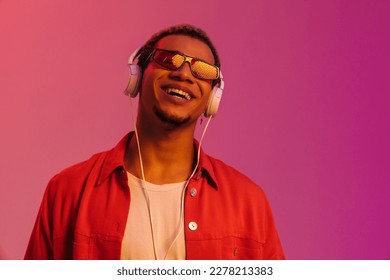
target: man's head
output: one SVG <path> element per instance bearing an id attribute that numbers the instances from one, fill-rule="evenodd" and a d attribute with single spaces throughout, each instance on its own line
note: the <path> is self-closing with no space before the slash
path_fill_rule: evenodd
<path id="1" fill-rule="evenodd" d="M 137 54 L 138 58 L 138 64 L 141 68 L 143 72 L 147 65 L 150 57 L 155 48 L 157 43 L 163 38 L 170 35 L 183 35 L 197 39 L 207 44 L 213 54 L 216 66 L 220 68 L 220 60 L 216 49 L 210 39 L 204 31 L 194 26 L 187 24 L 183 24 L 181 25 L 176 25 L 160 31 L 160 32 L 154 34 L 140 49 Z"/>
<path id="2" fill-rule="evenodd" d="M 215 114 L 223 87 L 216 86 L 220 81 L 219 58 L 214 46 L 204 31 L 189 25 L 178 25 L 159 32 L 152 36 L 138 52 L 136 56 L 142 79 L 140 91 L 140 98 L 138 119 L 149 126 L 158 119 L 157 126 L 161 121 L 171 127 L 180 127 L 189 124 L 194 128 L 196 120 L 203 112 L 208 116 Z M 214 94 L 215 90 L 221 93 Z"/>

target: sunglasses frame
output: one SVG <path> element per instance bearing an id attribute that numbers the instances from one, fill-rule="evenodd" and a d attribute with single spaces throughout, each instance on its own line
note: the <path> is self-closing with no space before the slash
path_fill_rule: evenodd
<path id="1" fill-rule="evenodd" d="M 178 51 L 173 50 L 169 50 L 157 48 L 155 48 L 151 54 L 150 56 L 154 62 L 166 69 L 175 71 L 179 69 L 187 62 L 189 63 L 190 69 L 193 76 L 198 79 L 207 80 L 218 80 L 220 77 L 220 70 L 218 66 L 209 63 L 197 58 L 186 55 Z M 155 54 L 159 51 L 166 52 L 184 57 L 184 60 L 182 64 L 178 67 L 167 67 L 169 66 L 163 64 L 155 59 Z M 216 78 L 208 79 L 203 78 L 198 76 L 194 70 L 193 72 L 192 66 L 192 62 L 193 60 L 201 62 L 213 67 L 217 70 L 217 76 Z"/>

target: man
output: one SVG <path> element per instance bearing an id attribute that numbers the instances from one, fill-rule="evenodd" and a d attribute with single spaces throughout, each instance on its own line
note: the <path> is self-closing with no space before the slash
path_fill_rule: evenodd
<path id="1" fill-rule="evenodd" d="M 207 155 L 200 148 L 200 144 L 194 140 L 194 132 L 198 118 L 203 114 L 210 118 L 215 115 L 223 85 L 219 68 L 220 64 L 216 50 L 204 31 L 189 25 L 178 25 L 155 34 L 130 60 L 131 75 L 127 94 L 133 97 L 139 93 L 139 105 L 135 131 L 125 136 L 112 150 L 94 155 L 88 160 L 66 169 L 53 177 L 48 186 L 32 233 L 25 257 L 27 259 L 283 259 L 284 255 L 273 220 L 271 210 L 263 191 L 247 177 L 222 162 Z"/>

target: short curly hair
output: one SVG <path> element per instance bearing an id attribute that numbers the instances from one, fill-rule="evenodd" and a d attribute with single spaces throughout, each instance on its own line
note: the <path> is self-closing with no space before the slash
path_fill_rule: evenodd
<path id="1" fill-rule="evenodd" d="M 143 73 L 144 72 L 151 54 L 155 48 L 156 45 L 161 39 L 170 35 L 183 35 L 191 37 L 199 40 L 207 44 L 211 51 L 214 57 L 215 65 L 220 68 L 220 59 L 216 49 L 214 45 L 211 41 L 206 32 L 199 28 L 189 24 L 180 24 L 164 29 L 159 32 L 155 33 L 138 51 L 136 55 L 139 58 L 137 63 L 141 68 Z"/>

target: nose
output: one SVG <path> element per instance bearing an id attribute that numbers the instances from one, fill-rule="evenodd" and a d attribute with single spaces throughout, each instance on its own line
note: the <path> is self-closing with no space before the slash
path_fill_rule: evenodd
<path id="1" fill-rule="evenodd" d="M 170 76 L 175 79 L 183 80 L 187 80 L 191 82 L 193 82 L 194 77 L 193 76 L 190 67 L 190 62 L 188 61 L 186 61 L 176 70 L 171 71 L 171 72 Z"/>

